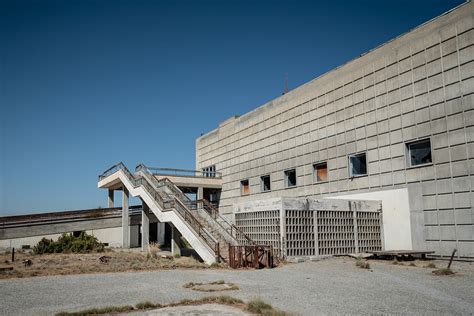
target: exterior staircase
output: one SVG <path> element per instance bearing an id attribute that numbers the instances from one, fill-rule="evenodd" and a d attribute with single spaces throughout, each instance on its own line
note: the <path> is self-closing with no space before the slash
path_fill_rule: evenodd
<path id="1" fill-rule="evenodd" d="M 140 197 L 148 206 L 161 223 L 170 221 L 207 264 L 218 262 L 229 262 L 229 246 L 250 245 L 255 244 L 234 225 L 221 216 L 218 211 L 212 204 L 205 200 L 192 201 L 172 182 L 166 178 L 157 180 L 147 166 L 141 164 L 136 167 L 135 173 L 130 172 L 128 168 L 122 163 L 118 163 L 99 176 L 98 188 L 109 187 L 121 183 L 133 196 Z"/>

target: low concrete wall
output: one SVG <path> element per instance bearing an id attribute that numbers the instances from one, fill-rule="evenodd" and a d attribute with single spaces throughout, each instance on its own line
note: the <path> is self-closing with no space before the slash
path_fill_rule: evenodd
<path id="1" fill-rule="evenodd" d="M 10 250 L 13 247 L 17 249 L 21 249 L 23 245 L 27 245 L 33 248 L 42 238 L 46 238 L 56 240 L 62 235 L 60 234 L 47 234 L 43 235 L 24 237 L 0 240 L 0 251 Z M 121 247 L 121 227 L 113 227 L 111 228 L 88 230 L 85 232 L 98 238 L 98 240 L 104 243 L 107 243 L 109 247 Z M 135 236 L 131 233 L 131 237 L 138 240 L 138 234 Z M 132 233 L 135 230 L 138 232 L 138 228 L 132 229 Z M 137 226 L 130 226 L 133 227 L 139 227 Z"/>

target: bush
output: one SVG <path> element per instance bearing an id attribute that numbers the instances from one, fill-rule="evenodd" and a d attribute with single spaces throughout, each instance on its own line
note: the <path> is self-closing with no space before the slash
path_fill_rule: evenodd
<path id="1" fill-rule="evenodd" d="M 34 254 L 54 253 L 79 253 L 98 252 L 102 252 L 104 249 L 104 244 L 98 241 L 97 238 L 82 231 L 79 237 L 75 237 L 71 234 L 63 233 L 56 242 L 51 239 L 44 238 L 38 242 L 38 244 L 34 246 L 33 251 Z"/>

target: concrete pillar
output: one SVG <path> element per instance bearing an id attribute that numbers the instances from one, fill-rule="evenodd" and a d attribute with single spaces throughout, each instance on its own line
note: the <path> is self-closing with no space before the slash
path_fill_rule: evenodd
<path id="1" fill-rule="evenodd" d="M 129 194 L 128 190 L 124 187 L 123 186 L 123 191 L 122 212 L 122 248 L 130 248 L 129 219 Z"/>
<path id="2" fill-rule="evenodd" d="M 109 189 L 108 192 L 108 206 L 109 208 L 113 208 L 114 206 L 114 191 L 113 189 Z"/>
<path id="3" fill-rule="evenodd" d="M 142 210 L 141 239 L 141 247 L 142 251 L 146 251 L 148 250 L 149 240 L 149 218 L 148 214 L 149 212 L 149 208 L 146 203 L 142 202 Z"/>
<path id="4" fill-rule="evenodd" d="M 203 190 L 204 188 L 202 187 L 198 187 L 197 194 L 197 200 L 200 200 L 204 198 Z M 198 209 L 202 209 L 203 207 L 202 203 L 198 203 L 197 206 Z"/>
<path id="5" fill-rule="evenodd" d="M 157 222 L 157 243 L 160 245 L 164 245 L 165 243 L 165 223 Z"/>
<path id="6" fill-rule="evenodd" d="M 173 224 L 170 224 L 172 228 L 171 245 L 171 252 L 173 256 L 177 255 L 181 255 L 181 241 L 180 236 L 181 238 L 181 233 L 177 230 Z"/>

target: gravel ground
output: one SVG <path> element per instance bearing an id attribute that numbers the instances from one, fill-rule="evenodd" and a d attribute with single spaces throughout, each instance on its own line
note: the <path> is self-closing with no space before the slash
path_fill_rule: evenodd
<path id="1" fill-rule="evenodd" d="M 474 263 L 455 262 L 453 266 L 456 276 L 436 276 L 431 274 L 432 269 L 395 265 L 389 262 L 371 261 L 371 270 L 361 269 L 355 266 L 355 260 L 348 258 L 333 258 L 326 260 L 287 265 L 273 269 L 257 270 L 178 270 L 143 272 L 40 277 L 20 279 L 0 280 L 0 313 L 10 315 L 41 315 L 64 311 L 80 310 L 93 307 L 131 305 L 148 300 L 155 303 L 167 303 L 213 295 L 227 295 L 247 300 L 259 297 L 279 309 L 304 315 L 327 314 L 375 314 L 379 313 L 416 314 L 462 314 L 466 315 L 474 313 Z M 182 288 L 186 282 L 208 282 L 223 280 L 237 284 L 241 290 L 209 293 L 204 293 Z M 436 262 L 437 266 L 446 266 L 446 261 Z"/>

